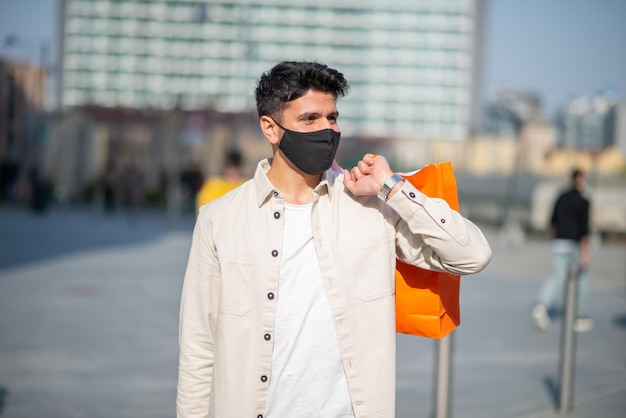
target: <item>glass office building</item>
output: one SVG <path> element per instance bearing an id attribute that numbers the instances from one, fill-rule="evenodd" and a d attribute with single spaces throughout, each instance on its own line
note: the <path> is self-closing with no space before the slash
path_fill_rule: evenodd
<path id="1" fill-rule="evenodd" d="M 186 110 L 211 106 L 220 111 L 245 112 L 254 110 L 254 87 L 259 75 L 281 60 L 311 60 L 325 63 L 343 72 L 351 85 L 351 94 L 340 102 L 341 126 L 345 134 L 384 137 L 465 139 L 479 110 L 480 58 L 483 0 L 319 0 L 313 3 L 283 0 L 65 0 L 61 3 L 60 84 L 62 107 L 71 107 L 89 103 L 112 107 L 151 108 L 169 108 L 178 104 Z"/>

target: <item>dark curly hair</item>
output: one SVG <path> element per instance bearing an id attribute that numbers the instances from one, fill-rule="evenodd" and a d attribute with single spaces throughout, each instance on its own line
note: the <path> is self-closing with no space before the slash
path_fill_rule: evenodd
<path id="1" fill-rule="evenodd" d="M 346 96 L 349 90 L 349 85 L 342 73 L 323 64 L 312 62 L 305 62 L 283 61 L 262 75 L 257 84 L 255 92 L 257 110 L 259 117 L 266 115 L 279 119 L 286 104 L 302 96 L 311 89 L 319 91 L 332 93 L 335 99 Z"/>

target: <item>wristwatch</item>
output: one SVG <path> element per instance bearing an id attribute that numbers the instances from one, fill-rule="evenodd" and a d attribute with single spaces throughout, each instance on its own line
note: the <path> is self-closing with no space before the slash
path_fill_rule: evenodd
<path id="1" fill-rule="evenodd" d="M 381 200 L 386 201 L 389 194 L 394 187 L 400 182 L 405 180 L 398 174 L 396 173 L 387 179 L 379 191 L 378 196 Z"/>

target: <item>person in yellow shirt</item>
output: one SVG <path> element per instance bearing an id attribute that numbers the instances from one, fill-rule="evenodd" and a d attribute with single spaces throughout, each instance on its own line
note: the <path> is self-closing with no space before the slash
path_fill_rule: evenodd
<path id="1" fill-rule="evenodd" d="M 226 166 L 223 176 L 210 176 L 206 179 L 197 195 L 196 202 L 196 216 L 198 215 L 200 207 L 225 194 L 242 184 L 246 179 L 242 174 L 241 168 L 242 160 L 242 156 L 240 152 L 236 151 L 230 151 L 226 157 Z"/>

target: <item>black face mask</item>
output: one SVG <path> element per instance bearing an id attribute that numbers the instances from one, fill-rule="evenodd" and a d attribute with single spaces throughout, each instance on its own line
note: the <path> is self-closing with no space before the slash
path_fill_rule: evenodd
<path id="1" fill-rule="evenodd" d="M 339 144 L 340 134 L 332 129 L 325 129 L 317 131 L 304 133 L 290 130 L 283 127 L 278 122 L 274 121 L 278 126 L 285 131 L 278 145 L 279 148 L 296 167 L 307 174 L 320 174 L 330 168 L 332 164 Z"/>

